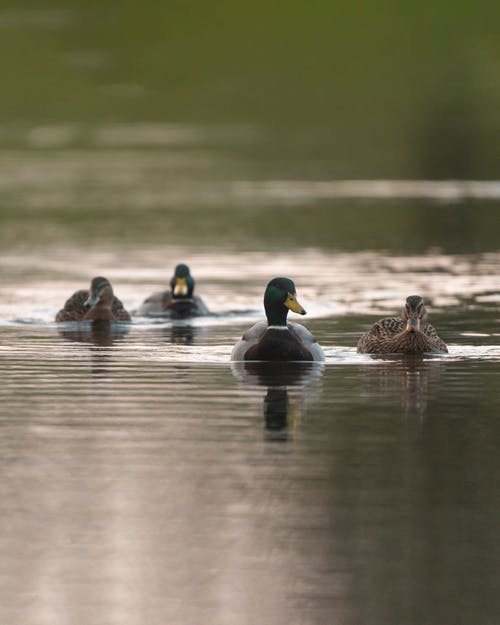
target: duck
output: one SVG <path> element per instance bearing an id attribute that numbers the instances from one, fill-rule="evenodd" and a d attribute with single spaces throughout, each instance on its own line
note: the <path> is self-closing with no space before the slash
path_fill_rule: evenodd
<path id="1" fill-rule="evenodd" d="M 182 262 L 175 267 L 174 274 L 170 280 L 170 289 L 154 293 L 145 300 L 137 312 L 139 314 L 145 316 L 152 316 L 165 315 L 175 318 L 186 318 L 206 315 L 210 313 L 200 296 L 194 295 L 195 280 L 190 272 L 190 267 Z"/>
<path id="2" fill-rule="evenodd" d="M 403 307 L 401 317 L 389 317 L 379 320 L 365 333 L 361 336 L 357 344 L 357 353 L 383 354 L 388 353 L 421 354 L 428 352 L 439 353 L 447 353 L 448 349 L 446 344 L 439 336 L 434 327 L 427 322 L 428 313 L 421 295 L 412 295 L 407 297 Z"/>
<path id="3" fill-rule="evenodd" d="M 63 308 L 56 313 L 55 322 L 98 320 L 109 321 L 131 321 L 131 316 L 123 306 L 122 302 L 114 296 L 113 289 L 109 280 L 101 276 L 92 278 L 89 290 L 83 289 L 76 291 L 65 303 Z"/>
<path id="4" fill-rule="evenodd" d="M 324 354 L 322 349 L 311 332 L 301 324 L 286 321 L 289 310 L 304 316 L 306 312 L 298 301 L 294 282 L 290 279 L 285 277 L 276 277 L 267 284 L 264 295 L 264 305 L 266 320 L 259 321 L 246 331 L 243 336 L 234 346 L 231 353 L 231 361 L 324 361 Z"/>

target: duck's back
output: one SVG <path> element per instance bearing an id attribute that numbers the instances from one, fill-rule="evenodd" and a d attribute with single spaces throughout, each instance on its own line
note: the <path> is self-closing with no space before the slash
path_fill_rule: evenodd
<path id="1" fill-rule="evenodd" d="M 165 314 L 166 309 L 172 301 L 171 291 L 167 290 L 152 293 L 149 297 L 147 297 L 136 312 L 141 315 L 152 315 Z"/>
<path id="2" fill-rule="evenodd" d="M 405 324 L 401 318 L 393 317 L 390 317 L 381 319 L 372 325 L 370 329 L 361 336 L 356 347 L 358 352 L 369 353 L 376 350 L 383 341 L 400 333 L 405 329 Z"/>
<path id="3" fill-rule="evenodd" d="M 276 361 L 312 361 L 312 356 L 300 341 L 295 334 L 286 327 L 281 328 L 270 326 L 264 333 L 258 343 L 249 348 L 244 356 L 245 360 Z"/>
<path id="4" fill-rule="evenodd" d="M 56 322 L 75 321 L 81 321 L 88 309 L 83 305 L 89 296 L 89 290 L 83 289 L 75 292 L 65 303 L 63 308 L 57 313 L 55 318 Z"/>
<path id="5" fill-rule="evenodd" d="M 297 338 L 311 354 L 313 361 L 323 361 L 325 358 L 323 350 L 317 341 L 315 337 L 306 327 L 301 324 L 293 322 L 288 322 L 288 328 Z"/>
<path id="6" fill-rule="evenodd" d="M 186 318 L 206 315 L 210 313 L 200 296 L 195 295 L 191 298 L 183 298 L 173 299 L 170 291 L 166 290 L 164 291 L 156 292 L 149 296 L 142 304 L 138 310 L 138 314 L 147 316 L 149 315 L 153 316 L 160 315 L 170 316 L 174 318 Z"/>
<path id="7" fill-rule="evenodd" d="M 131 316 L 127 310 L 125 309 L 121 300 L 114 295 L 111 307 L 112 312 L 114 320 L 119 321 L 131 321 Z"/>
<path id="8" fill-rule="evenodd" d="M 426 323 L 424 327 L 423 332 L 432 342 L 439 352 L 448 353 L 448 349 L 446 344 L 439 336 L 435 328 L 430 324 Z"/>
<path id="9" fill-rule="evenodd" d="M 234 346 L 231 353 L 231 360 L 236 361 L 241 361 L 245 360 L 245 355 L 248 350 L 257 343 L 268 327 L 267 321 L 259 321 L 245 331 L 242 337 Z"/>
<path id="10" fill-rule="evenodd" d="M 56 313 L 55 322 L 82 321 L 89 308 L 84 305 L 89 296 L 89 290 L 82 289 L 75 292 L 65 303 L 64 307 Z M 114 320 L 125 321 L 130 321 L 131 317 L 124 307 L 122 302 L 114 295 L 112 305 L 112 312 Z"/>

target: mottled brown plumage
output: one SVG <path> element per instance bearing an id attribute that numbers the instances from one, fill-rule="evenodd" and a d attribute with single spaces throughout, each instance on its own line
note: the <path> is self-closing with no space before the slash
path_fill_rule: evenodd
<path id="1" fill-rule="evenodd" d="M 360 338 L 357 345 L 357 352 L 362 353 L 397 353 L 420 354 L 427 352 L 448 353 L 447 345 L 441 339 L 432 325 L 426 322 L 427 316 L 427 311 L 420 296 L 409 296 L 405 303 L 401 318 L 392 317 L 379 320 L 364 334 Z"/>
<path id="2" fill-rule="evenodd" d="M 101 277 L 97 277 L 92 280 L 90 290 L 83 289 L 75 292 L 65 303 L 64 307 L 56 314 L 55 321 L 60 322 L 94 320 L 123 321 L 131 321 L 130 315 L 125 309 L 121 301 L 114 296 L 112 287 L 107 279 Z"/>

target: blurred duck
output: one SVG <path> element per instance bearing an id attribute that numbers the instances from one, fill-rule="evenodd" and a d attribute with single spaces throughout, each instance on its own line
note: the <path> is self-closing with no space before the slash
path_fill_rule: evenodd
<path id="1" fill-rule="evenodd" d="M 191 276 L 189 267 L 185 264 L 178 264 L 175 268 L 174 274 L 170 281 L 170 290 L 167 290 L 154 293 L 145 300 L 137 312 L 139 315 L 152 316 L 165 315 L 175 318 L 186 318 L 205 315 L 209 313 L 208 309 L 200 297 L 194 295 L 195 279 Z"/>
<path id="2" fill-rule="evenodd" d="M 279 277 L 270 281 L 266 288 L 264 296 L 264 305 L 267 321 L 260 321 L 247 330 L 234 347 L 231 354 L 231 361 L 324 361 L 323 351 L 312 334 L 302 325 L 287 321 L 287 315 L 289 310 L 305 316 L 306 312 L 297 300 L 295 285 L 293 281 L 287 278 Z"/>
<path id="3" fill-rule="evenodd" d="M 76 291 L 65 303 L 64 307 L 56 314 L 55 322 L 97 320 L 118 321 L 131 321 L 130 314 L 125 310 L 121 301 L 115 297 L 110 282 L 105 278 L 100 276 L 92 279 L 89 291 L 85 289 Z"/>
<path id="4" fill-rule="evenodd" d="M 403 308 L 401 318 L 393 317 L 384 318 L 375 323 L 367 332 L 360 337 L 356 348 L 359 353 L 375 353 L 379 354 L 388 353 L 422 354 L 426 352 L 443 353 L 448 353 L 447 346 L 438 335 L 433 326 L 426 322 L 428 314 L 422 298 L 416 294 L 407 298 Z"/>

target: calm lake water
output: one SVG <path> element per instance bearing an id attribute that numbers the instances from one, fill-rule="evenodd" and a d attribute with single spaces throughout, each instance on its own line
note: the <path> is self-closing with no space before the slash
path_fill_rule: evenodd
<path id="1" fill-rule="evenodd" d="M 500 621 L 499 555 L 500 249 L 498 134 L 500 108 L 498 8 L 446 0 L 395 10 L 394 3 L 237 3 L 230 1 L 111 3 L 76 0 L 3 0 L 0 7 L 0 447 L 0 625 L 497 625 Z M 136 317 L 109 332 L 87 325 L 56 325 L 53 318 L 68 296 L 98 275 L 107 276 L 124 305 L 133 312 L 150 293 L 165 287 L 178 262 L 188 263 L 212 315 L 186 323 Z M 315 333 L 327 356 L 324 365 L 246 367 L 229 362 L 231 348 L 247 327 L 261 317 L 265 283 L 280 274 L 293 279 L 308 316 L 299 319 Z M 378 317 L 398 314 L 406 297 L 419 292 L 427 301 L 431 320 L 451 351 L 435 358 L 372 357 L 355 353 L 357 339 Z"/>
<path id="2" fill-rule="evenodd" d="M 496 623 L 498 614 L 498 529 L 500 356 L 498 253 L 407 255 L 306 248 L 242 251 L 152 245 L 124 250 L 114 244 L 105 249 L 73 245 L 30 250 L 13 248 L 1 256 L 0 311 L 1 547 L 2 552 L 0 618 L 2 623 L 122 625 L 145 623 L 212 624 L 347 624 Z M 212 316 L 187 323 L 139 318 L 105 334 L 87 325 L 53 324 L 53 316 L 73 289 L 86 286 L 91 276 L 104 272 L 127 307 L 133 311 L 147 294 L 165 284 L 176 261 L 188 261 Z M 326 364 L 293 368 L 246 367 L 229 363 L 230 349 L 246 327 L 261 316 L 262 290 L 269 276 L 292 275 L 308 316 L 301 319 L 317 336 L 326 353 Z M 408 293 L 422 292 L 430 303 L 431 320 L 451 348 L 448 356 L 415 358 L 359 356 L 354 350 L 358 335 L 379 316 L 397 313 Z"/>

